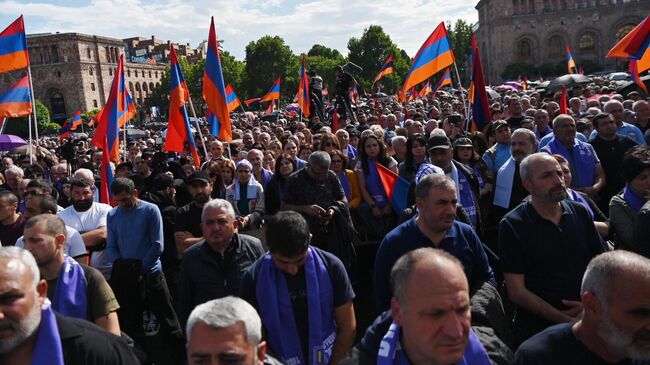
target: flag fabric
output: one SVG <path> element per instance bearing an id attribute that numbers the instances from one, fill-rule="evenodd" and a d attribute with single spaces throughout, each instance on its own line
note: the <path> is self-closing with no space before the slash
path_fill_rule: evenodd
<path id="1" fill-rule="evenodd" d="M 310 106 L 309 83 L 309 78 L 306 71 L 306 56 L 303 56 L 301 64 L 300 79 L 298 89 L 298 98 L 297 102 L 304 116 L 308 118 L 310 117 Z"/>
<path id="2" fill-rule="evenodd" d="M 579 67 L 578 72 L 579 74 L 584 75 L 584 69 L 581 67 Z"/>
<path id="3" fill-rule="evenodd" d="M 422 98 L 422 97 L 426 97 L 432 90 L 431 85 L 429 81 L 427 81 L 427 82 L 422 88 L 420 91 L 418 96 Z"/>
<path id="4" fill-rule="evenodd" d="M 339 117 L 337 112 L 335 108 L 333 112 L 332 125 L 332 132 L 335 133 L 339 128 Z"/>
<path id="5" fill-rule="evenodd" d="M 298 103 L 299 93 L 298 91 L 294 96 L 292 100 L 292 103 Z"/>
<path id="6" fill-rule="evenodd" d="M 392 55 L 388 57 L 388 58 L 384 63 L 381 68 L 378 74 L 375 78 L 371 86 L 371 90 L 373 88 L 375 83 L 385 76 L 393 73 L 394 65 L 394 55 Z"/>
<path id="7" fill-rule="evenodd" d="M 95 122 L 95 117 L 90 116 L 88 121 L 87 126 L 90 127 L 94 126 Z"/>
<path id="8" fill-rule="evenodd" d="M 491 110 L 486 90 L 479 51 L 475 36 L 473 33 L 471 39 L 472 47 L 472 51 L 471 55 L 472 59 L 472 74 L 471 78 L 472 82 L 472 92 L 469 97 L 472 101 L 472 122 L 470 126 L 472 132 L 476 131 L 480 131 L 488 124 L 493 121 L 492 120 Z"/>
<path id="9" fill-rule="evenodd" d="M 626 58 L 638 60 L 636 67 L 639 73 L 650 69 L 650 52 L 648 49 L 650 46 L 650 16 L 647 16 L 643 21 L 638 24 L 635 28 L 626 35 L 608 52 L 607 57 L 622 58 Z"/>
<path id="10" fill-rule="evenodd" d="M 0 33 L 0 73 L 3 73 L 29 67 L 29 57 L 26 40 L 23 17 L 22 15 Z"/>
<path id="11" fill-rule="evenodd" d="M 423 44 L 414 58 L 413 63 L 408 73 L 400 94 L 400 100 L 406 100 L 406 92 L 414 86 L 447 67 L 453 64 L 455 60 L 451 46 L 444 24 L 441 22 Z"/>
<path id="12" fill-rule="evenodd" d="M 440 80 L 432 90 L 431 93 L 435 94 L 436 92 L 446 85 L 451 85 L 452 83 L 450 68 L 447 68 L 444 73 Z"/>
<path id="13" fill-rule="evenodd" d="M 81 115 L 81 111 L 79 111 L 71 118 L 70 123 L 71 121 L 71 130 L 76 130 L 77 128 L 78 127 L 82 125 L 83 121 Z"/>
<path id="14" fill-rule="evenodd" d="M 248 107 L 255 106 L 260 103 L 261 98 L 257 97 L 258 98 L 253 98 L 245 100 L 244 103 Z"/>
<path id="15" fill-rule="evenodd" d="M 359 99 L 359 93 L 356 85 L 351 89 L 350 94 L 350 96 L 351 100 L 354 105 L 358 105 Z"/>
<path id="16" fill-rule="evenodd" d="M 103 141 L 103 146 L 102 161 L 100 171 L 100 190 L 99 194 L 100 202 L 108 205 L 116 206 L 112 199 L 112 195 L 110 187 L 112 185 L 114 178 L 113 172 L 110 165 L 110 161 L 109 154 L 105 152 L 109 150 L 108 143 L 105 137 Z"/>
<path id="17" fill-rule="evenodd" d="M 229 103 L 227 99 L 227 92 L 224 81 L 222 67 L 214 24 L 214 18 L 212 18 L 209 31 L 208 44 L 203 82 L 203 96 L 208 106 L 208 109 L 215 115 L 220 125 L 218 139 L 229 142 L 232 141 L 232 128 L 229 111 Z"/>
<path id="18" fill-rule="evenodd" d="M 18 117 L 27 116 L 32 113 L 32 107 L 28 76 L 25 76 L 12 85 L 4 94 L 0 95 L 0 117 Z"/>
<path id="19" fill-rule="evenodd" d="M 226 97 L 228 108 L 228 113 L 232 112 L 238 108 L 241 104 L 241 103 L 238 97 L 234 91 L 234 89 L 230 84 L 226 86 Z"/>
<path id="20" fill-rule="evenodd" d="M 168 115 L 168 128 L 164 146 L 164 151 L 177 152 L 183 152 L 187 145 L 192 155 L 195 166 L 199 169 L 201 164 L 198 153 L 198 149 L 190 128 L 189 118 L 185 104 L 189 102 L 190 97 L 188 88 L 181 71 L 174 47 L 170 44 L 170 107 Z"/>
<path id="21" fill-rule="evenodd" d="M 267 115 L 271 115 L 274 110 L 276 110 L 276 101 L 274 100 L 273 99 L 265 111 L 264 115 L 269 116 Z"/>
<path id="22" fill-rule="evenodd" d="M 524 89 L 524 91 L 528 90 L 528 80 L 526 75 L 523 75 L 525 76 L 519 78 L 519 80 L 518 80 L 521 85 L 523 91 Z"/>
<path id="23" fill-rule="evenodd" d="M 273 84 L 266 94 L 260 99 L 260 102 L 264 102 L 269 101 L 276 100 L 280 98 L 280 91 L 281 77 L 278 77 Z"/>
<path id="24" fill-rule="evenodd" d="M 629 70 L 635 83 L 647 94 L 648 94 L 648 90 L 646 86 L 642 80 L 641 80 L 637 67 L 638 60 L 632 59 L 630 59 L 629 64 Z"/>
<path id="25" fill-rule="evenodd" d="M 378 163 L 375 164 L 375 165 L 383 187 L 386 194 L 391 203 L 393 209 L 397 214 L 401 214 L 407 207 L 408 195 L 408 191 L 410 185 L 408 181 L 400 177 L 395 173 L 389 169 Z"/>
<path id="26" fill-rule="evenodd" d="M 569 74 L 573 74 L 577 72 L 576 64 L 574 60 L 569 46 L 566 46 L 566 52 L 567 62 L 568 72 Z"/>
<path id="27" fill-rule="evenodd" d="M 61 128 L 59 130 L 58 135 L 58 139 L 61 140 L 68 139 L 66 138 L 71 138 L 71 122 L 69 121 L 65 121 Z"/>
<path id="28" fill-rule="evenodd" d="M 566 114 L 568 113 L 567 96 L 566 88 L 564 85 L 562 88 L 560 104 L 559 113 L 562 114 Z"/>
<path id="29" fill-rule="evenodd" d="M 100 112 L 95 117 L 97 128 L 91 142 L 95 146 L 102 149 L 104 145 L 103 139 L 106 138 L 108 151 L 110 160 L 114 162 L 119 162 L 119 140 L 118 138 L 119 128 L 125 125 L 127 121 L 137 114 L 135 106 L 126 87 L 124 76 L 124 56 L 120 55 L 117 69 L 115 73 L 108 99 Z"/>

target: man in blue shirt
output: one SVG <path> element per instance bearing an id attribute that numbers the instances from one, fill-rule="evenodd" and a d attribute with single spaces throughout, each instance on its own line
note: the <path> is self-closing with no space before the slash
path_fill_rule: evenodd
<path id="1" fill-rule="evenodd" d="M 631 138 L 639 144 L 645 144 L 645 140 L 643 134 L 639 128 L 631 124 L 624 122 L 625 112 L 623 105 L 619 100 L 611 100 L 604 104 L 603 111 L 612 115 L 617 126 L 617 134 L 621 136 Z M 599 133 L 594 129 L 590 136 L 590 140 L 593 140 Z"/>
<path id="2" fill-rule="evenodd" d="M 441 174 L 430 174 L 421 179 L 416 189 L 416 203 L 418 211 L 418 215 L 403 223 L 391 231 L 383 240 L 376 255 L 374 280 L 377 306 L 379 310 L 383 312 L 389 308 L 392 294 L 389 285 L 391 269 L 396 261 L 403 255 L 413 250 L 424 247 L 430 247 L 439 248 L 453 255 L 461 261 L 468 279 L 471 293 L 486 281 L 496 284 L 492 269 L 489 265 L 482 243 L 472 228 L 468 225 L 455 220 L 457 202 L 455 182 L 450 178 Z"/>
<path id="3" fill-rule="evenodd" d="M 508 124 L 505 120 L 498 120 L 493 123 L 491 127 L 496 143 L 485 152 L 482 157 L 486 163 L 488 168 L 493 177 L 497 173 L 498 169 L 511 157 L 510 148 L 511 130 Z"/>
<path id="4" fill-rule="evenodd" d="M 160 256 L 163 251 L 164 241 L 161 214 L 157 206 L 139 199 L 133 181 L 127 178 L 116 178 L 110 188 L 118 205 L 109 212 L 107 218 L 107 251 L 113 266 L 111 277 L 111 285 L 122 308 L 120 315 L 120 327 L 138 342 L 144 340 L 144 336 L 154 336 L 158 331 L 169 335 L 172 345 L 166 347 L 170 352 L 158 351 L 154 356 L 154 361 L 163 363 L 180 355 L 173 346 L 182 346 L 182 332 L 178 318 L 172 306 L 168 287 L 163 274 Z M 139 298 L 137 290 L 145 293 L 147 305 L 145 309 L 149 311 L 149 317 L 153 323 L 155 316 L 156 324 L 160 326 L 159 330 L 147 327 L 147 333 L 143 333 L 143 303 Z"/>

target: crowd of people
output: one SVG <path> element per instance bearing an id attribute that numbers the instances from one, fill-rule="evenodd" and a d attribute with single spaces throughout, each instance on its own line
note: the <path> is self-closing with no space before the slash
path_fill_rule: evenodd
<path id="1" fill-rule="evenodd" d="M 623 96 L 605 79 L 569 89 L 568 110 L 560 112 L 562 94 L 535 90 L 505 90 L 491 100 L 492 121 L 480 130 L 475 130 L 461 91 L 451 89 L 403 103 L 384 95 L 352 101 L 348 93 L 356 82 L 341 69 L 337 73 L 342 85 L 332 101 L 320 91 L 311 120 L 290 111 L 267 117 L 258 112 L 232 113 L 233 141 L 225 142 L 212 137 L 206 127 L 197 138 L 200 166 L 196 166 L 188 148 L 181 153 L 164 151 L 160 132 L 120 141 L 122 159 L 110 163 L 114 176 L 109 192 L 101 189 L 102 151 L 90 145 L 88 138 L 76 136 L 67 141 L 45 136 L 34 146 L 32 158 L 9 153 L 1 159 L 0 228 L 0 364 L 289 364 L 650 364 L 650 180 L 650 103 L 635 91 Z M 390 171 L 410 185 L 401 212 L 378 171 Z"/>

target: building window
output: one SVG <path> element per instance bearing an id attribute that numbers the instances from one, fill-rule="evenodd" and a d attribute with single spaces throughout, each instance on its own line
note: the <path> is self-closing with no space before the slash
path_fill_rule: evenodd
<path id="1" fill-rule="evenodd" d="M 113 74 L 113 69 L 109 67 L 109 76 L 112 76 Z"/>
<path id="2" fill-rule="evenodd" d="M 94 91 L 95 91 L 95 84 L 93 83 L 91 83 L 91 90 Z"/>
<path id="3" fill-rule="evenodd" d="M 91 75 L 92 77 L 93 73 L 93 69 L 91 66 L 89 69 L 89 75 Z"/>
<path id="4" fill-rule="evenodd" d="M 595 43 L 595 36 L 591 33 L 585 33 L 580 37 L 579 42 L 579 47 L 580 51 L 585 52 L 591 52 L 595 51 L 596 48 Z"/>
<path id="5" fill-rule="evenodd" d="M 87 49 L 87 57 L 88 59 L 92 59 L 92 52 L 90 47 L 88 48 Z"/>
<path id="6" fill-rule="evenodd" d="M 56 45 L 52 45 L 50 49 L 51 49 L 51 61 L 54 63 L 58 63 L 59 61 L 58 53 L 58 49 Z"/>
<path id="7" fill-rule="evenodd" d="M 94 108 L 98 108 L 98 103 L 96 99 L 94 99 L 93 102 L 93 106 Z"/>
<path id="8" fill-rule="evenodd" d="M 564 51 L 563 50 L 563 45 L 564 43 L 561 37 L 557 35 L 550 37 L 548 46 L 549 50 L 549 56 L 552 58 L 557 58 L 562 57 Z"/>
<path id="9" fill-rule="evenodd" d="M 130 70 L 127 70 L 127 77 L 131 77 L 131 73 Z"/>
<path id="10" fill-rule="evenodd" d="M 624 25 L 617 30 L 616 34 L 616 38 L 617 42 L 619 41 L 633 29 L 634 29 L 635 25 Z"/>
<path id="11" fill-rule="evenodd" d="M 518 55 L 520 59 L 525 60 L 530 59 L 532 56 L 532 46 L 530 40 L 526 39 L 524 39 L 519 42 L 517 50 L 518 50 Z"/>
<path id="12" fill-rule="evenodd" d="M 158 71 L 155 71 L 155 77 L 158 78 Z"/>
<path id="13" fill-rule="evenodd" d="M 60 70 L 55 70 L 55 74 L 57 78 L 58 77 L 60 78 L 62 75 Z"/>
<path id="14" fill-rule="evenodd" d="M 138 76 L 138 70 L 134 70 L 134 74 L 137 79 Z"/>
<path id="15" fill-rule="evenodd" d="M 153 77 L 152 76 L 152 72 L 150 70 L 149 72 L 149 78 Z"/>

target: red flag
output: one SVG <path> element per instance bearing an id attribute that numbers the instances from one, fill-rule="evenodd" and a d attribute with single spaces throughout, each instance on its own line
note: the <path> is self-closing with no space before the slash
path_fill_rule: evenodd
<path id="1" fill-rule="evenodd" d="M 647 94 L 648 94 L 648 90 L 646 86 L 642 80 L 641 79 L 638 70 L 638 60 L 632 59 L 630 59 L 629 64 L 629 70 L 635 83 Z"/>
<path id="2" fill-rule="evenodd" d="M 333 114 L 332 129 L 332 133 L 335 133 L 339 128 L 339 117 L 337 112 L 335 108 Z"/>
<path id="3" fill-rule="evenodd" d="M 567 97 L 566 88 L 564 85 L 562 88 L 562 97 L 560 103 L 560 108 L 559 110 L 560 114 L 567 114 L 568 108 L 567 101 Z"/>
<path id="4" fill-rule="evenodd" d="M 302 112 L 305 117 L 309 118 L 310 114 L 310 106 L 309 83 L 309 79 L 307 75 L 306 68 L 306 56 L 303 56 L 301 64 L 300 76 L 300 80 L 298 88 L 297 99 L 298 105 Z"/>
<path id="5" fill-rule="evenodd" d="M 232 128 L 229 111 L 227 97 L 227 93 L 223 76 L 222 67 L 214 24 L 214 19 L 212 18 L 209 32 L 208 43 L 203 82 L 203 96 L 208 106 L 209 111 L 213 113 L 219 123 L 218 130 L 218 139 L 229 142 L 232 140 Z"/>
<path id="6" fill-rule="evenodd" d="M 100 202 L 106 204 L 115 205 L 112 199 L 110 188 L 114 178 L 110 164 L 109 153 L 110 149 L 109 149 L 107 141 L 106 136 L 104 136 L 102 147 L 102 160 L 100 172 L 101 181 L 100 184 Z"/>

